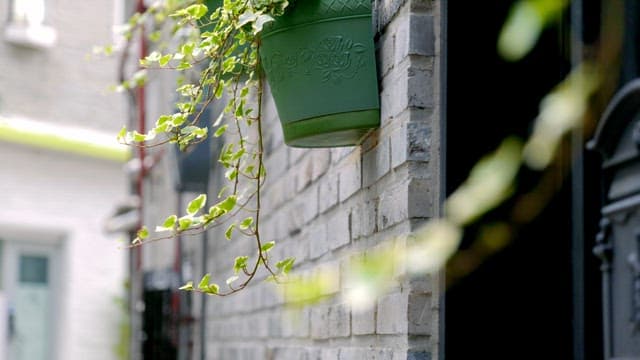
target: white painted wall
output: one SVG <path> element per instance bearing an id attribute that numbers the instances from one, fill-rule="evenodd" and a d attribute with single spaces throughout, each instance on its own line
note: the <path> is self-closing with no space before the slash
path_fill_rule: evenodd
<path id="1" fill-rule="evenodd" d="M 126 250 L 120 249 L 121 245 L 116 238 L 103 233 L 102 228 L 105 220 L 113 209 L 117 200 L 122 198 L 126 188 L 119 164 L 64 154 L 0 143 L 0 189 L 0 238 L 16 239 L 22 237 L 32 239 L 46 239 L 51 233 L 62 234 L 61 251 L 61 272 L 62 286 L 59 290 L 59 310 L 57 330 L 57 359 L 71 360 L 94 359 L 111 359 L 115 357 L 112 348 L 117 338 L 117 326 L 122 317 L 113 299 L 117 296 L 123 296 L 124 288 Z"/>
<path id="2" fill-rule="evenodd" d="M 24 146 L 0 141 L 0 239 L 45 239 L 53 233 L 63 235 L 60 241 L 61 284 L 56 329 L 56 360 L 114 359 L 113 346 L 118 338 L 118 324 L 123 316 L 113 297 L 124 296 L 127 253 L 113 236 L 107 236 L 102 229 L 106 219 L 128 192 L 122 164 Z M 117 81 L 117 56 L 109 59 L 87 59 L 94 45 L 106 45 L 111 42 L 117 1 L 87 0 L 47 0 L 47 23 L 56 33 L 56 42 L 50 47 L 28 47 L 8 41 L 5 31 L 10 0 L 0 0 L 0 113 L 0 119 L 20 118 L 53 125 L 76 127 L 99 131 L 114 137 L 119 128 L 127 122 L 126 103 L 122 95 L 109 93 L 107 89 Z"/>

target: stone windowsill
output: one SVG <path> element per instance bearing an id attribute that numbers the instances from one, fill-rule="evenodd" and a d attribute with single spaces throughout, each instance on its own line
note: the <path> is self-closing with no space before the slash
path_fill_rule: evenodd
<path id="1" fill-rule="evenodd" d="M 28 25 L 9 23 L 4 30 L 4 39 L 8 42 L 17 45 L 38 48 L 50 48 L 54 46 L 57 38 L 57 34 L 54 28 L 44 25 Z"/>

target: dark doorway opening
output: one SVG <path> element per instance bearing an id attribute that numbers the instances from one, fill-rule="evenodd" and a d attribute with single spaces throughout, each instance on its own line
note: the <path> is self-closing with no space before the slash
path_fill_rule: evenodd
<path id="1" fill-rule="evenodd" d="M 177 359 L 177 343 L 176 336 L 172 322 L 176 314 L 172 310 L 172 292 L 169 290 L 146 290 L 144 293 L 144 300 L 145 308 L 143 316 L 143 328 L 145 336 L 143 343 L 143 359 L 170 360 Z"/>
<path id="2" fill-rule="evenodd" d="M 586 175 L 585 194 L 596 194 L 585 199 L 585 249 L 582 255 L 572 253 L 571 183 L 569 170 L 564 170 L 547 180 L 555 193 L 539 216 L 529 223 L 516 227 L 513 239 L 506 248 L 487 258 L 469 274 L 454 283 L 448 283 L 445 298 L 445 344 L 444 355 L 445 359 L 570 359 L 574 357 L 574 309 L 578 301 L 584 302 L 584 336 L 579 341 L 586 359 L 602 359 L 600 293 L 600 284 L 597 260 L 591 253 L 598 220 L 599 198 L 598 180 Z M 496 44 L 500 30 L 514 1 L 494 0 L 490 1 L 447 1 L 447 93 L 446 180 L 447 193 L 451 193 L 467 176 L 469 171 L 482 155 L 493 151 L 509 134 L 525 139 L 538 112 L 540 99 L 565 77 L 570 70 L 569 17 L 556 26 L 545 31 L 534 50 L 524 59 L 516 63 L 505 62 L 497 55 Z M 509 221 L 513 216 L 514 201 L 508 201 L 504 205 L 483 217 L 479 223 L 466 230 L 462 248 L 471 247 L 483 224 L 499 221 Z M 577 255 L 585 262 L 584 299 L 575 299 L 572 288 L 572 265 Z M 541 173 L 525 170 L 518 178 L 518 193 L 528 192 L 540 181 Z M 594 154 L 585 154 L 585 174 L 596 168 Z"/>

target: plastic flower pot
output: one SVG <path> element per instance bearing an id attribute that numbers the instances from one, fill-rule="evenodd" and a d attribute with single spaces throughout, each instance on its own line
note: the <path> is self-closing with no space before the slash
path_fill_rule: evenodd
<path id="1" fill-rule="evenodd" d="M 371 19 L 371 0 L 299 0 L 290 5 L 286 13 L 264 27 L 260 52 L 262 63 L 279 115 L 286 144 L 296 147 L 326 147 L 349 146 L 360 144 L 368 133 L 379 126 L 380 120 L 378 87 Z"/>

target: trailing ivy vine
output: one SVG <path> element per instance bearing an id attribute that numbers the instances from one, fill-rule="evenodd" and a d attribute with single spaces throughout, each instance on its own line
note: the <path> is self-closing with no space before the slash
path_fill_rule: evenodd
<path id="1" fill-rule="evenodd" d="M 262 128 L 263 77 L 260 71 L 260 33 L 264 24 L 282 14 L 288 5 L 287 0 L 225 0 L 219 7 L 211 8 L 199 1 L 180 1 L 174 0 L 154 4 L 144 11 L 131 17 L 123 35 L 129 40 L 142 26 L 154 28 L 149 37 L 156 45 L 156 49 L 140 61 L 141 70 L 118 86 L 122 89 L 143 86 L 147 79 L 146 69 L 163 69 L 176 71 L 183 75 L 179 77 L 176 90 L 181 99 L 175 103 L 176 112 L 160 116 L 148 132 L 143 133 L 123 127 L 118 136 L 119 142 L 139 147 L 152 147 L 173 143 L 183 151 L 212 135 L 225 141 L 218 161 L 225 170 L 227 185 L 220 189 L 217 202 L 206 209 L 207 194 L 201 194 L 188 203 L 184 215 L 172 214 L 151 232 L 147 227 L 141 227 L 132 243 L 133 247 L 183 234 L 196 234 L 217 226 L 226 226 L 225 236 L 228 241 L 237 236 L 247 236 L 255 242 L 255 256 L 243 255 L 235 258 L 233 269 L 234 275 L 227 279 L 225 288 L 211 281 L 211 274 L 205 274 L 196 286 L 191 280 L 180 289 L 221 296 L 229 295 L 244 289 L 254 278 L 261 266 L 269 272 L 269 279 L 278 281 L 288 274 L 294 263 L 294 258 L 287 258 L 273 264 L 268 252 L 275 246 L 275 242 L 263 242 L 260 235 L 261 191 L 266 177 Z M 203 118 L 204 110 L 215 101 L 224 102 L 224 110 L 211 126 Z M 168 28 L 172 40 L 171 45 L 161 43 Z M 186 74 L 195 72 L 195 81 L 188 82 Z M 251 214 L 242 219 L 240 214 Z"/>

